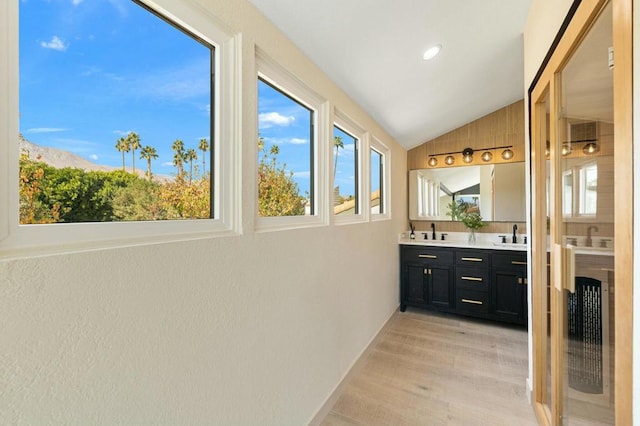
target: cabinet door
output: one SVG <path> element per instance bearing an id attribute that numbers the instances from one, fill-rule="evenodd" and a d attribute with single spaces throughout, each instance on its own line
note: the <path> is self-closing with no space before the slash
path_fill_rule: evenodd
<path id="1" fill-rule="evenodd" d="M 453 288 L 451 274 L 451 268 L 446 266 L 428 265 L 428 273 L 429 304 L 435 306 L 448 308 L 452 306 L 453 298 L 452 292 Z"/>
<path id="2" fill-rule="evenodd" d="M 425 285 L 425 274 L 426 266 L 421 264 L 407 263 L 406 262 L 404 274 L 403 285 L 402 304 L 419 304 L 423 305 L 427 304 L 427 295 Z"/>
<path id="3" fill-rule="evenodd" d="M 524 318 L 524 302 L 525 280 L 520 272 L 500 269 L 494 269 L 492 274 L 491 293 L 491 313 L 498 319 L 521 324 Z"/>

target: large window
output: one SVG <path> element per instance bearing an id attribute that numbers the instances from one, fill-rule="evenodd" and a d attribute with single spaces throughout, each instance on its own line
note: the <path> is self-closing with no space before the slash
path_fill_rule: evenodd
<path id="1" fill-rule="evenodd" d="M 256 158 L 257 164 L 256 189 L 256 230 L 267 231 L 321 225 L 327 223 L 328 188 L 326 171 L 327 157 L 326 146 L 328 122 L 328 102 L 315 93 L 303 82 L 260 50 L 256 49 L 257 77 L 257 112 Z"/>
<path id="2" fill-rule="evenodd" d="M 7 237 L 2 245 L 7 247 L 92 242 L 115 239 L 233 230 L 238 199 L 226 188 L 235 182 L 235 106 L 238 99 L 234 58 L 237 54 L 237 39 L 217 29 L 209 19 L 187 4 L 158 0 L 151 6 L 145 1 L 14 1 L 0 11 L 0 23 L 8 36 L 1 37 L 0 84 L 13 88 L 3 96 L 0 147 L 4 165 L 9 172 L 1 186 L 0 237 Z M 217 165 L 228 164 L 223 174 Z M 81 228 L 67 226 L 82 223 Z"/>
<path id="3" fill-rule="evenodd" d="M 258 149 L 258 216 L 302 216 L 312 214 L 314 201 L 312 179 L 313 175 L 314 131 L 314 110 L 306 106 L 288 93 L 259 77 L 258 82 L 258 116 L 259 126 Z"/>
<path id="4" fill-rule="evenodd" d="M 135 2 L 53 2 L 31 1 L 20 3 L 20 138 L 20 224 L 30 224 L 209 218 L 212 214 L 210 194 L 211 144 L 214 46 Z"/>

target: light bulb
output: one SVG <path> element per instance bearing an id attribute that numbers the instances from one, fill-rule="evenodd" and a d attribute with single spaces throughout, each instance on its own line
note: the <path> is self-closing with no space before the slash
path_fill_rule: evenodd
<path id="1" fill-rule="evenodd" d="M 510 160 L 514 155 L 513 151 L 511 149 L 507 148 L 502 152 L 501 157 L 505 160 Z"/>
<path id="2" fill-rule="evenodd" d="M 436 157 L 430 157 L 428 161 L 428 165 L 432 167 L 435 167 L 437 165 L 438 161 Z"/>
<path id="3" fill-rule="evenodd" d="M 447 165 L 452 165 L 454 162 L 455 161 L 453 156 L 449 155 L 444 160 Z"/>
<path id="4" fill-rule="evenodd" d="M 487 151 L 485 151 L 481 156 L 481 157 L 484 162 L 488 162 L 492 160 L 493 156 L 491 152 Z"/>

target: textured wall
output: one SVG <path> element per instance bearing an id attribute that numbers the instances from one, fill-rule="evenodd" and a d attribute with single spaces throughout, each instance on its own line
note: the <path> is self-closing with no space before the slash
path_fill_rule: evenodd
<path id="1" fill-rule="evenodd" d="M 398 260 L 397 235 L 406 225 L 406 152 L 347 97 L 245 0 L 201 0 L 202 5 L 233 31 L 243 32 L 243 182 L 255 182 L 256 99 L 254 57 L 254 42 L 391 147 L 393 219 L 388 221 L 254 234 L 255 185 L 243 184 L 243 236 L 229 237 L 0 260 L 0 424 L 155 424 L 302 425 L 309 421 L 398 304 Z"/>

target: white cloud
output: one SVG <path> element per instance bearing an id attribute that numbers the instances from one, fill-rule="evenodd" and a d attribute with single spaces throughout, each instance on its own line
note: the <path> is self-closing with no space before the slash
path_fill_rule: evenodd
<path id="1" fill-rule="evenodd" d="M 164 162 L 160 164 L 163 166 L 174 166 L 173 162 Z"/>
<path id="2" fill-rule="evenodd" d="M 76 6 L 83 2 L 85 0 L 72 0 L 72 4 L 75 6 Z"/>
<path id="3" fill-rule="evenodd" d="M 126 136 L 130 133 L 134 131 L 131 130 L 125 130 L 127 131 L 119 130 L 113 130 L 113 133 L 119 136 Z"/>
<path id="4" fill-rule="evenodd" d="M 44 127 L 40 128 L 31 128 L 26 130 L 25 133 L 35 134 L 40 133 L 47 133 L 62 132 L 67 130 L 68 129 L 60 128 L 53 128 Z"/>
<path id="5" fill-rule="evenodd" d="M 286 126 L 290 125 L 294 120 L 295 122 L 295 117 L 291 116 L 284 116 L 277 112 L 259 113 L 259 128 L 266 128 L 274 126 Z"/>
<path id="6" fill-rule="evenodd" d="M 294 172 L 294 176 L 300 178 L 309 178 L 310 176 L 310 171 L 301 171 L 299 172 Z"/>
<path id="7" fill-rule="evenodd" d="M 89 155 L 89 158 L 94 161 L 97 161 L 98 159 L 98 155 L 94 154 L 90 154 L 92 155 Z"/>
<path id="8" fill-rule="evenodd" d="M 297 138 L 292 138 L 290 141 L 291 144 L 298 145 L 305 144 L 309 141 L 307 139 Z"/>
<path id="9" fill-rule="evenodd" d="M 40 45 L 41 47 L 54 50 L 60 51 L 64 51 L 68 48 L 68 44 L 65 44 L 65 42 L 57 36 L 53 35 L 50 42 L 41 42 Z"/>

